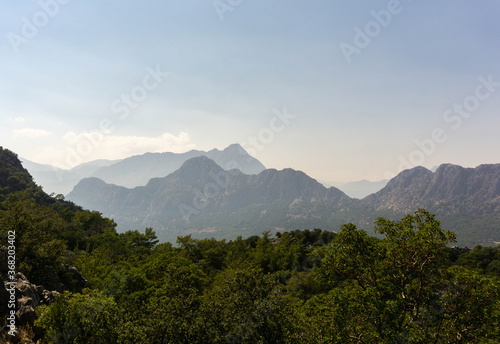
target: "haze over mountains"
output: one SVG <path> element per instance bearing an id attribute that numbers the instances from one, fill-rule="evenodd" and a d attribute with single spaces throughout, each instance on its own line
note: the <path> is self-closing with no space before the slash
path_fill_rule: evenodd
<path id="1" fill-rule="evenodd" d="M 210 233 L 215 232 L 218 237 L 235 237 L 235 234 L 252 235 L 267 230 L 276 230 L 293 228 L 298 226 L 315 227 L 327 226 L 329 222 L 324 216 L 326 212 L 336 212 L 348 210 L 353 200 L 336 188 L 326 188 L 321 184 L 301 172 L 290 169 L 279 171 L 270 168 L 256 175 L 247 175 L 237 170 L 226 171 L 207 157 L 198 157 L 189 160 L 177 171 L 163 178 L 152 179 L 146 186 L 130 189 L 108 184 L 97 178 L 83 179 L 68 196 L 69 199 L 92 209 L 98 209 L 124 225 L 123 229 L 153 226 L 162 239 L 175 240 L 175 236 L 190 233 Z"/>
<path id="2" fill-rule="evenodd" d="M 21 159 L 23 165 L 30 173 L 38 184 L 42 186 L 46 192 L 58 194 L 67 195 L 80 180 L 91 177 L 96 177 L 108 183 L 130 188 L 146 185 L 149 180 L 153 178 L 164 177 L 180 168 L 184 162 L 191 158 L 199 156 L 206 156 L 213 160 L 220 166 L 227 170 L 235 168 L 246 174 L 257 174 L 266 169 L 260 161 L 250 156 L 239 144 L 233 144 L 222 150 L 213 149 L 207 152 L 194 150 L 184 153 L 147 153 L 120 160 L 96 160 L 79 165 L 69 170 L 65 170 L 49 165 L 36 163 L 25 159 Z M 381 189 L 387 184 L 388 180 L 373 182 L 365 180 L 345 183 L 336 183 L 332 185 L 345 192 L 348 196 L 360 199 Z"/>
<path id="3" fill-rule="evenodd" d="M 252 157 L 239 145 L 235 144 L 223 150 L 199 151 L 194 150 L 183 154 L 165 153 L 148 153 L 117 161 L 100 160 L 81 165 L 69 171 L 55 170 L 50 166 L 23 161 L 24 165 L 45 190 L 68 195 L 69 199 L 86 208 L 102 212 L 104 216 L 115 219 L 119 230 L 154 228 L 162 240 L 175 242 L 177 235 L 191 234 L 196 237 L 235 238 L 239 235 L 246 236 L 257 235 L 265 231 L 278 231 L 309 228 L 336 230 L 344 223 L 352 222 L 371 233 L 373 221 L 380 216 L 398 218 L 421 207 L 437 215 L 444 228 L 456 232 L 459 244 L 472 246 L 478 244 L 490 245 L 500 241 L 500 164 L 486 165 L 470 168 L 447 164 L 429 170 L 420 166 L 404 171 L 389 181 L 371 182 L 364 181 L 348 183 L 342 186 L 345 192 L 335 187 L 328 188 L 302 172 L 291 169 L 278 170 L 266 168 L 256 159 Z"/>
<path id="4" fill-rule="evenodd" d="M 82 179 L 91 176 L 99 169 L 106 166 L 109 166 L 117 162 L 112 160 L 97 160 L 87 163 L 79 165 L 70 170 L 64 170 L 50 165 L 40 164 L 21 158 L 22 165 L 26 168 L 33 177 L 36 183 L 42 186 L 47 193 L 61 194 L 65 195 L 70 192 L 77 183 Z"/>
<path id="5" fill-rule="evenodd" d="M 361 199 L 367 196 L 380 190 L 388 184 L 389 180 L 373 181 L 363 180 L 359 180 L 361 181 L 356 181 L 344 183 L 334 183 L 330 186 L 336 187 L 341 190 L 349 196 L 353 198 Z"/>
<path id="6" fill-rule="evenodd" d="M 180 154 L 167 152 L 163 153 L 148 153 L 131 157 L 121 160 L 98 160 L 82 164 L 70 170 L 64 170 L 48 165 L 38 164 L 22 158 L 23 165 L 30 173 L 38 184 L 42 185 L 46 192 L 67 195 L 80 180 L 89 177 L 96 177 L 106 182 L 127 187 L 145 186 L 150 179 L 165 176 L 180 168 L 185 161 L 194 157 L 207 156 L 225 169 L 232 169 L 236 168 L 247 174 L 256 174 L 266 169 L 257 159 L 251 157 L 239 144 L 233 144 L 223 150 L 213 149 L 207 152 L 195 150 Z"/>
<path id="7" fill-rule="evenodd" d="M 404 171 L 388 182 L 384 188 L 362 199 L 351 198 L 336 187 L 327 188 L 302 172 L 291 169 L 279 171 L 273 169 L 263 170 L 259 173 L 246 174 L 236 169 L 226 170 L 213 160 L 204 155 L 186 160 L 179 169 L 161 178 L 153 178 L 146 185 L 132 188 L 114 185 L 95 177 L 82 180 L 68 196 L 69 199 L 88 208 L 101 211 L 104 215 L 115 219 L 121 230 L 153 227 L 162 240 L 174 241 L 178 235 L 192 234 L 196 237 L 234 238 L 239 235 L 247 236 L 259 234 L 266 230 L 277 231 L 310 228 L 337 230 L 343 223 L 352 222 L 369 231 L 374 220 L 379 216 L 398 218 L 421 207 L 437 214 L 444 228 L 457 232 L 458 243 L 468 245 L 483 244 L 490 245 L 500 240 L 500 165 L 482 165 L 473 169 L 449 164 L 441 165 L 435 172 L 419 167 Z"/>

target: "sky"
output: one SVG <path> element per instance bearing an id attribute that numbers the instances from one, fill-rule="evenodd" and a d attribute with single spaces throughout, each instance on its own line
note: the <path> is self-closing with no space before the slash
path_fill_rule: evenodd
<path id="1" fill-rule="evenodd" d="M 0 10 L 0 145 L 31 161 L 67 168 L 96 159 L 119 159 L 147 152 L 185 152 L 191 150 L 222 149 L 237 142 L 269 168 L 294 168 L 324 183 L 386 179 L 405 169 L 420 165 L 430 168 L 446 162 L 471 167 L 487 163 L 500 163 L 500 3 L 496 0 L 422 0 L 418 1 L 286 0 L 186 0 L 156 1 L 41 0 L 37 1 L 1 1 Z"/>

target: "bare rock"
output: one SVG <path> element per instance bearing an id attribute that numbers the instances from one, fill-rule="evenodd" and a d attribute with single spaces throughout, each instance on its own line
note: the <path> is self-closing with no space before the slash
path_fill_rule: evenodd
<path id="1" fill-rule="evenodd" d="M 36 319 L 36 311 L 35 309 L 38 304 L 35 304 L 34 300 L 29 297 L 25 296 L 17 300 L 17 308 L 16 315 L 19 321 L 19 325 L 21 325 L 29 323 L 33 323 Z"/>
<path id="2" fill-rule="evenodd" d="M 37 286 L 36 286 L 25 279 L 25 280 L 20 279 L 18 283 L 16 285 L 17 290 L 21 293 L 23 298 L 28 298 L 32 300 L 35 307 L 39 305 L 40 303 L 41 296 L 38 290 Z"/>
<path id="3" fill-rule="evenodd" d="M 72 281 L 71 285 L 66 285 L 66 289 L 70 290 L 71 292 L 80 293 L 81 293 L 84 288 L 88 287 L 88 282 L 82 274 L 74 267 L 69 266 L 67 265 L 63 265 L 64 269 L 70 274 Z"/>

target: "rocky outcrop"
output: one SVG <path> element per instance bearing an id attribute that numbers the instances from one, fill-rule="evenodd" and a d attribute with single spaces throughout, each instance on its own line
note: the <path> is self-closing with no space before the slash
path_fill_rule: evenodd
<path id="1" fill-rule="evenodd" d="M 9 307 L 9 301 L 12 295 L 15 299 L 16 304 L 15 313 L 17 319 L 16 326 L 21 326 L 25 324 L 32 323 L 36 320 L 36 308 L 41 305 L 50 305 L 60 293 L 57 291 L 46 290 L 42 285 L 35 285 L 28 280 L 25 275 L 19 272 L 16 274 L 13 280 L 9 279 L 7 274 L 8 270 L 7 261 L 7 248 L 0 246 L 0 314 L 8 314 L 11 309 Z M 61 284 L 63 290 L 68 290 L 72 292 L 81 292 L 88 284 L 87 280 L 81 275 L 75 267 L 63 265 L 63 269 L 66 270 L 71 277 L 71 285 L 66 286 Z"/>
<path id="2" fill-rule="evenodd" d="M 70 274 L 72 281 L 67 285 L 63 285 L 63 290 L 68 290 L 74 293 L 81 293 L 84 288 L 88 287 L 89 283 L 88 282 L 82 274 L 74 267 L 66 265 L 63 265 L 64 270 Z"/>
<path id="3" fill-rule="evenodd" d="M 47 305 L 51 304 L 59 293 L 56 291 L 51 291 L 47 290 L 41 286 L 34 285 L 21 273 L 16 273 L 14 280 L 7 280 L 4 276 L 0 276 L 0 309 L 2 314 L 7 314 L 10 310 L 8 306 L 9 300 L 12 293 L 16 303 L 15 312 L 17 320 L 15 325 L 20 326 L 29 323 L 33 323 L 36 318 L 36 308 L 41 305 Z"/>
<path id="4" fill-rule="evenodd" d="M 7 314 L 8 310 L 7 306 L 8 304 L 9 294 L 6 288 L 5 287 L 5 283 L 4 279 L 0 273 L 0 314 Z"/>
<path id="5" fill-rule="evenodd" d="M 29 282 L 27 278 L 21 273 L 17 273 L 15 277 L 15 283 L 17 304 L 16 309 L 16 315 L 18 319 L 18 327 L 28 323 L 33 323 L 36 319 L 36 308 L 41 305 L 47 305 L 51 304 L 59 293 L 56 291 L 49 291 L 43 288 L 43 286 L 37 286 Z"/>

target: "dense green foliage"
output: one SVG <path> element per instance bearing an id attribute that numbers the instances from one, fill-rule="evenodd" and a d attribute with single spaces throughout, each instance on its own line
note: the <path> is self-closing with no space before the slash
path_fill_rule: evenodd
<path id="1" fill-rule="evenodd" d="M 231 241 L 208 239 L 196 240 L 188 236 L 179 238 L 177 247 L 167 244 L 153 245 L 152 231 L 148 230 L 149 236 L 135 232 L 123 236 L 105 232 L 94 237 L 99 246 L 90 253 L 79 249 L 69 262 L 79 268 L 92 283 L 93 291 L 82 296 L 65 294 L 53 305 L 42 309 L 37 325 L 45 329 L 47 338 L 68 335 L 67 327 L 76 328 L 71 342 L 77 343 L 84 337 L 87 342 L 148 343 L 496 343 L 500 338 L 500 286 L 494 268 L 499 248 L 477 248 L 471 252 L 452 249 L 447 245 L 455 239 L 453 233 L 443 231 L 433 216 L 422 209 L 398 222 L 379 218 L 374 228 L 384 239 L 371 237 L 351 224 L 344 225 L 338 234 L 319 230 L 286 232 L 270 239 L 269 234 Z M 59 320 L 62 311 L 69 316 L 74 324 Z M 83 310 L 93 307 L 98 309 L 93 316 Z M 84 324 L 94 323 L 92 332 Z M 136 235 L 142 236 L 142 241 L 133 240 Z"/>
<path id="2" fill-rule="evenodd" d="M 452 264 L 450 257 L 452 252 L 446 245 L 455 239 L 452 233 L 441 230 L 439 222 L 430 214 L 420 209 L 413 215 L 409 215 L 397 222 L 379 218 L 375 224 L 375 230 L 385 237 L 381 240 L 370 237 L 350 224 L 342 226 L 342 231 L 332 244 L 321 249 L 324 257 L 319 273 L 333 286 L 330 291 L 309 299 L 304 306 L 308 326 L 304 325 L 306 336 L 312 342 L 349 343 L 496 343 L 500 338 L 500 289 L 497 278 L 488 278 L 483 274 Z M 469 257 L 471 262 L 477 257 Z"/>
<path id="3" fill-rule="evenodd" d="M 352 224 L 344 224 L 338 234 L 318 229 L 278 233 L 274 239 L 269 233 L 235 240 L 194 239 L 190 236 L 179 237 L 176 245 L 165 243 L 159 244 L 153 228 L 117 234 L 114 222 L 95 212 L 85 211 L 60 197 L 48 196 L 17 168 L 14 158 L 4 165 L 18 176 L 14 182 L 5 171 L 0 171 L 2 196 L 0 204 L 0 239 L 5 243 L 7 231 L 16 230 L 17 268 L 34 283 L 63 291 L 52 305 L 38 307 L 34 331 L 27 329 L 23 334 L 48 343 L 494 343 L 500 343 L 500 247 L 477 247 L 471 250 L 452 248 L 454 233 L 443 230 L 432 214 L 422 209 L 397 221 L 379 218 L 373 226 L 379 237 L 370 236 Z M 62 264 L 75 265 L 91 284 L 80 293 L 72 289 L 73 282 Z M 3 151 L 0 157 L 11 154 Z"/>

